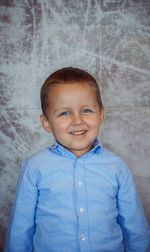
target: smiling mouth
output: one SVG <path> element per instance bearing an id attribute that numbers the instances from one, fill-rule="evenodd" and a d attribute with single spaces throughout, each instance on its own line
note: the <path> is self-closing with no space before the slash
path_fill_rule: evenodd
<path id="1" fill-rule="evenodd" d="M 78 136 L 83 135 L 88 132 L 86 131 L 88 130 L 81 130 L 83 131 L 78 131 L 70 132 L 71 135 L 75 135 Z"/>

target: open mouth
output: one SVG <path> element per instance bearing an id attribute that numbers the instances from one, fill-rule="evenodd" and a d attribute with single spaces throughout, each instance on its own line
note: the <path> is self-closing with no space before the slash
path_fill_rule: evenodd
<path id="1" fill-rule="evenodd" d="M 80 131 L 76 131 L 70 132 L 71 135 L 75 135 L 78 136 L 83 135 L 88 131 L 86 130 L 82 130 Z"/>

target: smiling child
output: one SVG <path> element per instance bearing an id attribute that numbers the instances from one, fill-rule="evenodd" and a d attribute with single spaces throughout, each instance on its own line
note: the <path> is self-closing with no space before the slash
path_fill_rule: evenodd
<path id="1" fill-rule="evenodd" d="M 6 241 L 5 252 L 27 252 L 31 251 L 38 252 L 122 252 L 146 252 L 150 251 L 150 229 L 144 213 L 140 199 L 131 174 L 125 162 L 113 153 L 103 148 L 99 140 L 97 139 L 100 127 L 104 119 L 104 110 L 101 99 L 98 85 L 94 77 L 85 71 L 77 68 L 68 67 L 59 70 L 50 75 L 41 88 L 41 104 L 43 113 L 40 117 L 43 127 L 47 132 L 51 132 L 55 139 L 55 143 L 24 161 L 18 182 L 16 194 Z"/>

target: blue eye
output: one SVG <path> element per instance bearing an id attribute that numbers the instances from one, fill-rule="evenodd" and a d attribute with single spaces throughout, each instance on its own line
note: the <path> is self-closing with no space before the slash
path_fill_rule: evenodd
<path id="1" fill-rule="evenodd" d="M 71 114 L 67 111 L 62 112 L 59 116 L 67 116 Z"/>
<path id="2" fill-rule="evenodd" d="M 92 112 L 90 109 L 83 109 L 83 113 L 87 113 Z"/>

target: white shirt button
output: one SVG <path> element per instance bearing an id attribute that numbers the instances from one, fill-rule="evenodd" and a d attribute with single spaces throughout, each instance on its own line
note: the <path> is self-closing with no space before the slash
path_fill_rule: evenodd
<path id="1" fill-rule="evenodd" d="M 81 207 L 80 210 L 80 212 L 84 213 L 82 212 L 84 212 L 84 208 Z"/>
<path id="2" fill-rule="evenodd" d="M 82 186 L 82 181 L 78 181 L 78 186 Z"/>
<path id="3" fill-rule="evenodd" d="M 81 238 L 84 242 L 85 238 L 85 237 L 82 233 Z"/>

